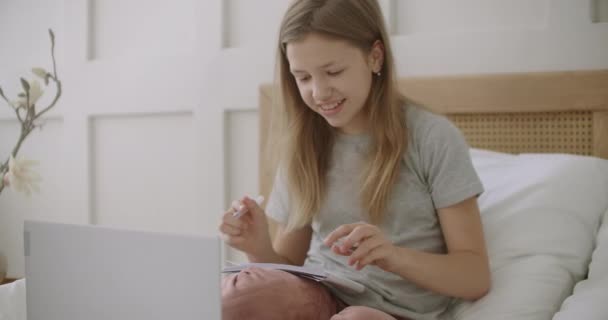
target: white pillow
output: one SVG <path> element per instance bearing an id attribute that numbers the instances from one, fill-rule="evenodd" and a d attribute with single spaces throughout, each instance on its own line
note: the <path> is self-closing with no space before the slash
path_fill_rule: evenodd
<path id="1" fill-rule="evenodd" d="M 508 159 L 516 158 L 517 155 L 489 150 L 484 149 L 470 148 L 470 153 L 471 157 L 477 166 L 480 162 L 484 163 L 488 161 L 494 161 L 499 162 Z"/>
<path id="2" fill-rule="evenodd" d="M 448 317 L 458 319 L 550 319 L 571 292 L 574 284 L 585 276 L 601 216 L 608 207 L 608 161 L 591 157 L 557 154 L 523 154 L 517 156 L 479 150 L 471 150 L 473 163 L 484 185 L 485 191 L 479 199 L 492 273 L 492 289 L 486 296 L 475 302 L 457 303 Z"/>
<path id="3" fill-rule="evenodd" d="M 598 234 L 596 244 L 589 267 L 588 278 L 576 284 L 573 294 L 565 300 L 560 311 L 554 316 L 553 320 L 572 320 L 576 319 L 595 320 L 603 320 L 608 319 L 608 209 L 603 217 L 603 221 Z"/>

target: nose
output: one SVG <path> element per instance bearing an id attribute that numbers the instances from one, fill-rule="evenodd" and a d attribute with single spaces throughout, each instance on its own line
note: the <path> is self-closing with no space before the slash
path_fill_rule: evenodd
<path id="1" fill-rule="evenodd" d="M 331 96 L 331 88 L 328 83 L 324 80 L 320 79 L 313 81 L 313 97 L 315 101 L 324 101 L 330 98 Z"/>

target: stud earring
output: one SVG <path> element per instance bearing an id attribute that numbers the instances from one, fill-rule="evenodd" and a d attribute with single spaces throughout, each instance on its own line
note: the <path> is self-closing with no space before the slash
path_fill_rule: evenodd
<path id="1" fill-rule="evenodd" d="M 379 78 L 381 76 L 381 72 L 377 72 L 376 74 Z"/>

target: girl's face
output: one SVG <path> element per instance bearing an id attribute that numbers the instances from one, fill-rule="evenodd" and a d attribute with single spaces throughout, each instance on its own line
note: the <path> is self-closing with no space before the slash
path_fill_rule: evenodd
<path id="1" fill-rule="evenodd" d="M 348 134 L 364 133 L 368 127 L 368 121 L 362 111 L 369 95 L 372 82 L 373 73 L 379 71 L 382 64 L 383 51 L 380 44 L 374 45 L 370 53 L 366 54 L 358 48 L 345 41 L 333 39 L 316 33 L 310 33 L 301 39 L 287 44 L 286 49 L 286 54 L 290 67 L 290 71 L 296 81 L 300 94 L 307 106 L 325 118 L 330 125 Z"/>

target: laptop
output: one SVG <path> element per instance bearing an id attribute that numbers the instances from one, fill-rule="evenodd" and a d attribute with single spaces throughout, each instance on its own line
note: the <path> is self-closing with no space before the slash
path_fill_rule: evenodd
<path id="1" fill-rule="evenodd" d="M 202 320 L 221 320 L 220 270 L 220 237 L 203 237 L 130 230 L 98 226 L 62 224 L 46 222 L 26 221 L 24 227 L 25 266 L 27 315 L 29 320 L 150 320 L 159 319 Z"/>

